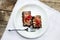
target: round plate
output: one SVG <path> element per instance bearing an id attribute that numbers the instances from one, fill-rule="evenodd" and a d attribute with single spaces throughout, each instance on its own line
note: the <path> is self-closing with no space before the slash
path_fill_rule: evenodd
<path id="1" fill-rule="evenodd" d="M 35 32 L 31 32 L 23 31 L 17 31 L 18 34 L 21 35 L 26 38 L 35 38 L 39 37 L 43 34 L 44 34 L 47 28 L 47 14 L 44 9 L 39 6 L 40 5 L 32 4 L 25 4 L 27 5 L 23 5 L 18 11 L 14 19 L 14 26 L 17 30 L 17 27 L 19 29 L 23 29 L 28 27 L 24 27 L 22 21 L 22 12 L 25 11 L 31 11 L 31 12 L 33 16 L 36 15 L 40 15 L 41 17 L 42 24 L 42 28 L 41 28 Z"/>

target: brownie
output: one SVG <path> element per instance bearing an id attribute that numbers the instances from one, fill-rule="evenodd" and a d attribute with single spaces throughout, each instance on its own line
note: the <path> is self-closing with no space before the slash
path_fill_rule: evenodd
<path id="1" fill-rule="evenodd" d="M 41 16 L 39 15 L 35 15 L 37 16 L 33 16 L 32 19 L 32 27 L 36 29 L 38 29 L 42 27 Z"/>
<path id="2" fill-rule="evenodd" d="M 32 16 L 31 15 L 31 11 L 23 11 L 22 14 L 22 19 L 24 28 L 25 26 L 30 27 L 31 26 L 31 22 Z"/>

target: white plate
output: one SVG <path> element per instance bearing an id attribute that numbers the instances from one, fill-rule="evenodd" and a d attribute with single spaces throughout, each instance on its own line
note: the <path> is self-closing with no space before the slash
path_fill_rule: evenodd
<path id="1" fill-rule="evenodd" d="M 41 36 L 43 34 L 44 34 L 47 28 L 47 14 L 44 9 L 39 6 L 40 5 L 34 4 L 26 4 L 22 6 L 21 7 L 18 11 L 14 19 L 14 27 L 20 29 L 24 29 L 22 22 L 22 11 L 31 11 L 32 13 L 32 15 L 40 15 L 42 19 L 42 28 L 41 28 L 35 32 L 31 32 L 23 31 L 17 31 L 18 33 L 19 34 L 26 38 L 37 38 Z"/>

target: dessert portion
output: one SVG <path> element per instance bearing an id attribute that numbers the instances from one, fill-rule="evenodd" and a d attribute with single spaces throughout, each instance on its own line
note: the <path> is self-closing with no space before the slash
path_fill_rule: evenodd
<path id="1" fill-rule="evenodd" d="M 31 26 L 31 22 L 32 16 L 31 15 L 31 11 L 23 11 L 22 14 L 23 26 L 27 26 L 30 27 Z"/>
<path id="2" fill-rule="evenodd" d="M 42 25 L 41 16 L 39 15 L 32 16 L 31 13 L 31 11 L 23 11 L 22 14 L 22 18 L 23 26 L 26 27 L 31 27 L 35 29 L 38 29 L 42 27 Z"/>
<path id="3" fill-rule="evenodd" d="M 32 20 L 33 20 L 32 23 L 32 27 L 35 28 L 41 28 L 42 26 L 41 20 L 41 16 L 39 15 L 37 15 L 33 17 Z"/>

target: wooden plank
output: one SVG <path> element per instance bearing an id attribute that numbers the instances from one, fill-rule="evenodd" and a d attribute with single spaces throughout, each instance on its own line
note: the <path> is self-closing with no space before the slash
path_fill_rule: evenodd
<path id="1" fill-rule="evenodd" d="M 0 21 L 0 25 L 6 25 L 7 23 L 7 21 Z"/>
<path id="2" fill-rule="evenodd" d="M 53 8 L 58 11 L 60 11 L 60 2 L 56 2 L 46 1 L 41 1 L 46 4 L 52 8 Z"/>
<path id="3" fill-rule="evenodd" d="M 0 23 L 0 28 L 6 28 L 6 25 L 1 25 Z"/>
<path id="4" fill-rule="evenodd" d="M 39 0 L 42 1 L 49 2 L 47 1 L 54 2 L 60 2 L 60 0 Z"/>
<path id="5" fill-rule="evenodd" d="M 12 11 L 13 8 L 16 2 L 16 0 L 0 0 L 0 9 L 3 9 Z"/>
<path id="6" fill-rule="evenodd" d="M 4 32 L 5 28 L 0 28 L 0 38 L 1 38 Z"/>
<path id="7" fill-rule="evenodd" d="M 0 21 L 8 21 L 10 17 L 11 12 L 8 11 L 10 10 L 0 10 Z"/>
<path id="8" fill-rule="evenodd" d="M 0 9 L 0 11 L 3 11 L 12 12 L 12 10 L 2 9 Z"/>

